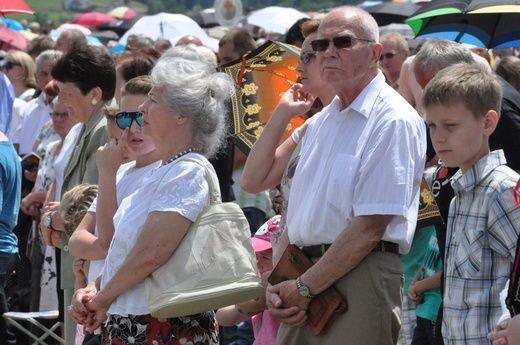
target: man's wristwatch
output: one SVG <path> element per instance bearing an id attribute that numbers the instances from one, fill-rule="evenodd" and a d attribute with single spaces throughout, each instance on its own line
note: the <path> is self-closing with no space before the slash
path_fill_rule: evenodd
<path id="1" fill-rule="evenodd" d="M 300 296 L 312 299 L 316 296 L 312 294 L 309 287 L 301 283 L 301 276 L 296 279 L 296 285 Z"/>
<path id="2" fill-rule="evenodd" d="M 48 212 L 44 218 L 42 220 L 43 223 L 48 229 L 53 230 L 55 229 L 52 226 L 52 212 Z"/>

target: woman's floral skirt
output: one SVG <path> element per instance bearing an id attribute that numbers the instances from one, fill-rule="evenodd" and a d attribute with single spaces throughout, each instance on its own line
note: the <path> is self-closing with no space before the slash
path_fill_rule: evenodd
<path id="1" fill-rule="evenodd" d="M 165 319 L 159 319 L 155 318 L 150 315 L 130 315 L 126 317 L 115 315 L 110 316 L 106 325 L 102 330 L 102 344 L 107 345 L 113 344 L 118 345 L 134 344 L 151 345 L 211 345 L 218 344 L 218 333 L 214 311 L 209 312 L 182 317 Z"/>

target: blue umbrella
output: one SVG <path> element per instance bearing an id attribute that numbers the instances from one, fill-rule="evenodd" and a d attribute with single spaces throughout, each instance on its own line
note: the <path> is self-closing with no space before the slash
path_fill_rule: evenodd
<path id="1" fill-rule="evenodd" d="M 23 30 L 24 28 L 24 26 L 19 22 L 11 18 L 4 17 L 0 17 L 0 19 L 5 25 L 7 27 L 10 29 L 17 31 Z"/>

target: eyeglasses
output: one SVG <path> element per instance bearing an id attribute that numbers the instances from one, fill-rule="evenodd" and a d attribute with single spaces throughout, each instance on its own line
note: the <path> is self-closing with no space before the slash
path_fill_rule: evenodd
<path id="1" fill-rule="evenodd" d="M 351 36 L 338 36 L 331 40 L 325 39 L 318 39 L 311 42 L 312 49 L 316 52 L 322 52 L 326 50 L 329 46 L 331 41 L 337 49 L 341 49 L 348 48 L 352 46 L 352 41 L 355 40 L 364 41 L 373 43 L 373 40 L 358 38 Z"/>
<path id="2" fill-rule="evenodd" d="M 305 65 L 311 62 L 311 60 L 315 58 L 316 56 L 316 52 L 303 52 L 305 53 L 301 53 L 299 58 L 299 62 Z"/>
<path id="3" fill-rule="evenodd" d="M 6 70 L 6 71 L 10 70 L 15 66 L 21 66 L 21 64 L 16 62 L 8 61 L 3 64 L 1 68 L 3 69 L 1 70 Z"/>
<path id="4" fill-rule="evenodd" d="M 69 116 L 68 112 L 53 112 L 49 115 L 53 116 L 51 117 L 55 119 L 58 118 L 65 119 L 69 117 Z"/>
<path id="5" fill-rule="evenodd" d="M 387 53 L 383 53 L 380 57 L 379 61 L 381 61 L 385 58 L 387 59 L 391 59 L 396 55 L 400 53 L 398 52 L 389 52 Z"/>
<path id="6" fill-rule="evenodd" d="M 143 124 L 143 118 L 142 120 L 143 115 L 141 112 L 137 111 L 134 111 L 130 112 L 121 112 L 116 114 L 115 120 L 118 127 L 123 130 L 131 126 L 133 120 L 134 121 L 140 126 L 144 125 Z"/>

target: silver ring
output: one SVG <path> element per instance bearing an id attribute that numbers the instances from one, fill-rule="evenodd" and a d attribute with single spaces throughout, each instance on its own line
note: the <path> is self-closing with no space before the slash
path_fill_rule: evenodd
<path id="1" fill-rule="evenodd" d="M 72 304 L 68 306 L 68 309 L 69 311 L 72 310 L 73 306 Z"/>

